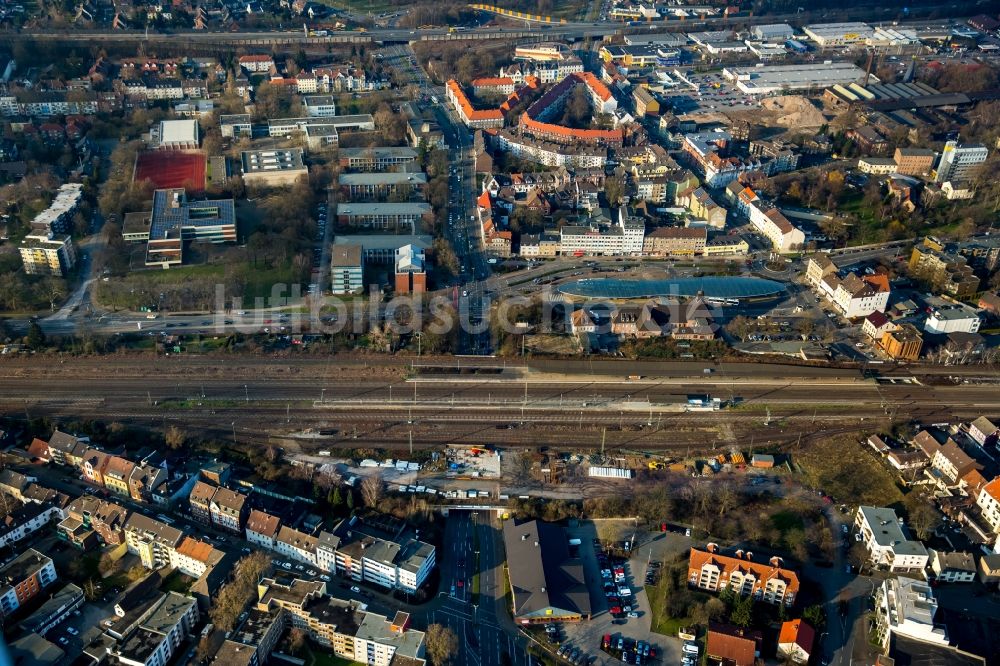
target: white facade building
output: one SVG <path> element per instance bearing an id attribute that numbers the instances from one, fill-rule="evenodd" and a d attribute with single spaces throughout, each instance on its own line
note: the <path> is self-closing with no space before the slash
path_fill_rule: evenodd
<path id="1" fill-rule="evenodd" d="M 867 506 L 860 506 L 856 516 L 855 523 L 861 535 L 873 565 L 887 567 L 890 571 L 915 573 L 922 575 L 928 563 L 929 553 L 922 543 L 910 539 L 904 534 L 901 521 L 892 509 Z"/>
<path id="2" fill-rule="evenodd" d="M 952 305 L 939 307 L 932 310 L 928 316 L 924 328 L 926 332 L 940 334 L 947 334 L 955 332 L 976 333 L 980 329 L 981 320 L 976 311 L 972 308 L 963 304 L 956 303 Z"/>
<path id="3" fill-rule="evenodd" d="M 876 633 L 883 647 L 887 647 L 893 635 L 910 638 L 921 642 L 945 646 L 949 645 L 945 627 L 934 625 L 934 616 L 938 607 L 931 588 L 927 583 L 907 578 L 889 578 L 883 582 L 876 596 Z"/>
<path id="4" fill-rule="evenodd" d="M 944 146 L 937 166 L 932 175 L 933 180 L 938 183 L 957 181 L 964 181 L 970 179 L 979 165 L 985 162 L 988 156 L 988 150 L 983 144 L 960 144 L 955 141 L 949 141 Z"/>

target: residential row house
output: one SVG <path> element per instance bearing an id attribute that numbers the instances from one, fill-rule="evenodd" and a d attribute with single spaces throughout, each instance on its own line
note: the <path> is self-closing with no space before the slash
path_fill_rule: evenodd
<path id="1" fill-rule="evenodd" d="M 341 522 L 331 531 L 322 531 L 315 536 L 281 523 L 279 518 L 259 510 L 252 510 L 247 521 L 245 534 L 248 541 L 276 552 L 286 557 L 356 581 L 372 583 L 384 588 L 414 592 L 422 586 L 436 565 L 436 552 L 433 545 L 414 539 L 395 540 L 379 536 L 365 529 L 361 521 L 355 517 Z"/>
<path id="2" fill-rule="evenodd" d="M 214 486 L 203 481 L 196 481 L 189 496 L 189 506 L 192 516 L 201 523 L 211 524 L 234 533 L 242 533 L 245 526 L 247 517 L 251 511 L 245 496 L 237 492 L 224 487 Z"/>
<path id="3" fill-rule="evenodd" d="M 91 445 L 87 438 L 80 438 L 55 430 L 45 449 L 44 458 L 54 463 L 79 469 L 87 481 L 121 496 L 130 498 L 138 502 L 166 503 L 168 471 L 163 457 L 156 451 L 136 463 L 122 456 L 107 453 Z"/>
<path id="4" fill-rule="evenodd" d="M 84 495 L 72 501 L 65 510 L 65 518 L 57 525 L 57 536 L 80 550 L 87 550 L 104 545 L 117 546 L 125 542 L 124 529 L 130 513 L 127 509 L 115 503 L 88 495 Z"/>
<path id="5" fill-rule="evenodd" d="M 806 271 L 807 280 L 817 293 L 835 305 L 846 318 L 851 319 L 866 317 L 876 312 L 884 313 L 888 305 L 890 290 L 888 275 L 880 272 L 872 275 L 859 276 L 852 272 L 841 278 L 838 274 L 838 266 L 825 254 L 820 253 L 809 258 Z"/>

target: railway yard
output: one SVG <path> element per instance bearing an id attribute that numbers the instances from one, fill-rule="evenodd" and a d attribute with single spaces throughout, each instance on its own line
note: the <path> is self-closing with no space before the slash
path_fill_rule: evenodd
<path id="1" fill-rule="evenodd" d="M 0 399 L 8 412 L 24 411 L 25 418 L 98 419 L 158 427 L 181 424 L 188 430 L 245 443 L 277 443 L 294 452 L 369 445 L 391 448 L 486 444 L 508 447 L 568 446 L 583 450 L 605 447 L 643 451 L 707 451 L 727 446 L 799 444 L 813 436 L 871 430 L 874 425 L 911 422 L 931 423 L 969 417 L 1000 406 L 995 380 L 980 369 L 963 377 L 903 368 L 863 378 L 861 370 L 759 364 L 639 363 L 628 378 L 615 373 L 614 363 L 562 361 L 499 365 L 491 359 L 441 361 L 337 357 L 332 359 L 201 359 L 113 360 L 67 359 L 46 368 L 15 361 L 0 364 Z M 721 401 L 718 410 L 688 403 L 708 396 Z"/>

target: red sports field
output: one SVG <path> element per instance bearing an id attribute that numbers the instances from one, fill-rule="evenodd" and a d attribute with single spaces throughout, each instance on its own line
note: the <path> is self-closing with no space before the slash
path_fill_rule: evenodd
<path id="1" fill-rule="evenodd" d="M 164 188 L 186 187 L 194 191 L 203 191 L 205 187 L 206 169 L 206 155 L 198 151 L 153 151 L 137 154 L 134 176 L 134 181 L 150 180 L 158 190 Z"/>

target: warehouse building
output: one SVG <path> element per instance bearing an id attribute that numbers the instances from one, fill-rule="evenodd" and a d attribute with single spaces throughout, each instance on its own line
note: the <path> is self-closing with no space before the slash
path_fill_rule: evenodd
<path id="1" fill-rule="evenodd" d="M 864 79 L 865 71 L 849 62 L 828 62 L 823 63 L 784 65 L 769 65 L 754 67 L 728 67 L 723 70 L 723 75 L 743 92 L 752 95 L 788 94 L 792 92 L 816 90 L 837 85 L 847 85 Z"/>
<path id="2" fill-rule="evenodd" d="M 771 43 L 783 43 L 787 40 L 794 38 L 795 34 L 795 29 L 791 26 L 785 23 L 777 24 L 766 24 L 754 26 L 751 30 L 751 35 L 754 40 Z"/>
<path id="3" fill-rule="evenodd" d="M 844 22 L 842 23 L 834 23 L 816 24 L 804 27 L 803 32 L 821 48 L 826 48 L 864 44 L 876 33 L 869 25 L 861 22 Z"/>

